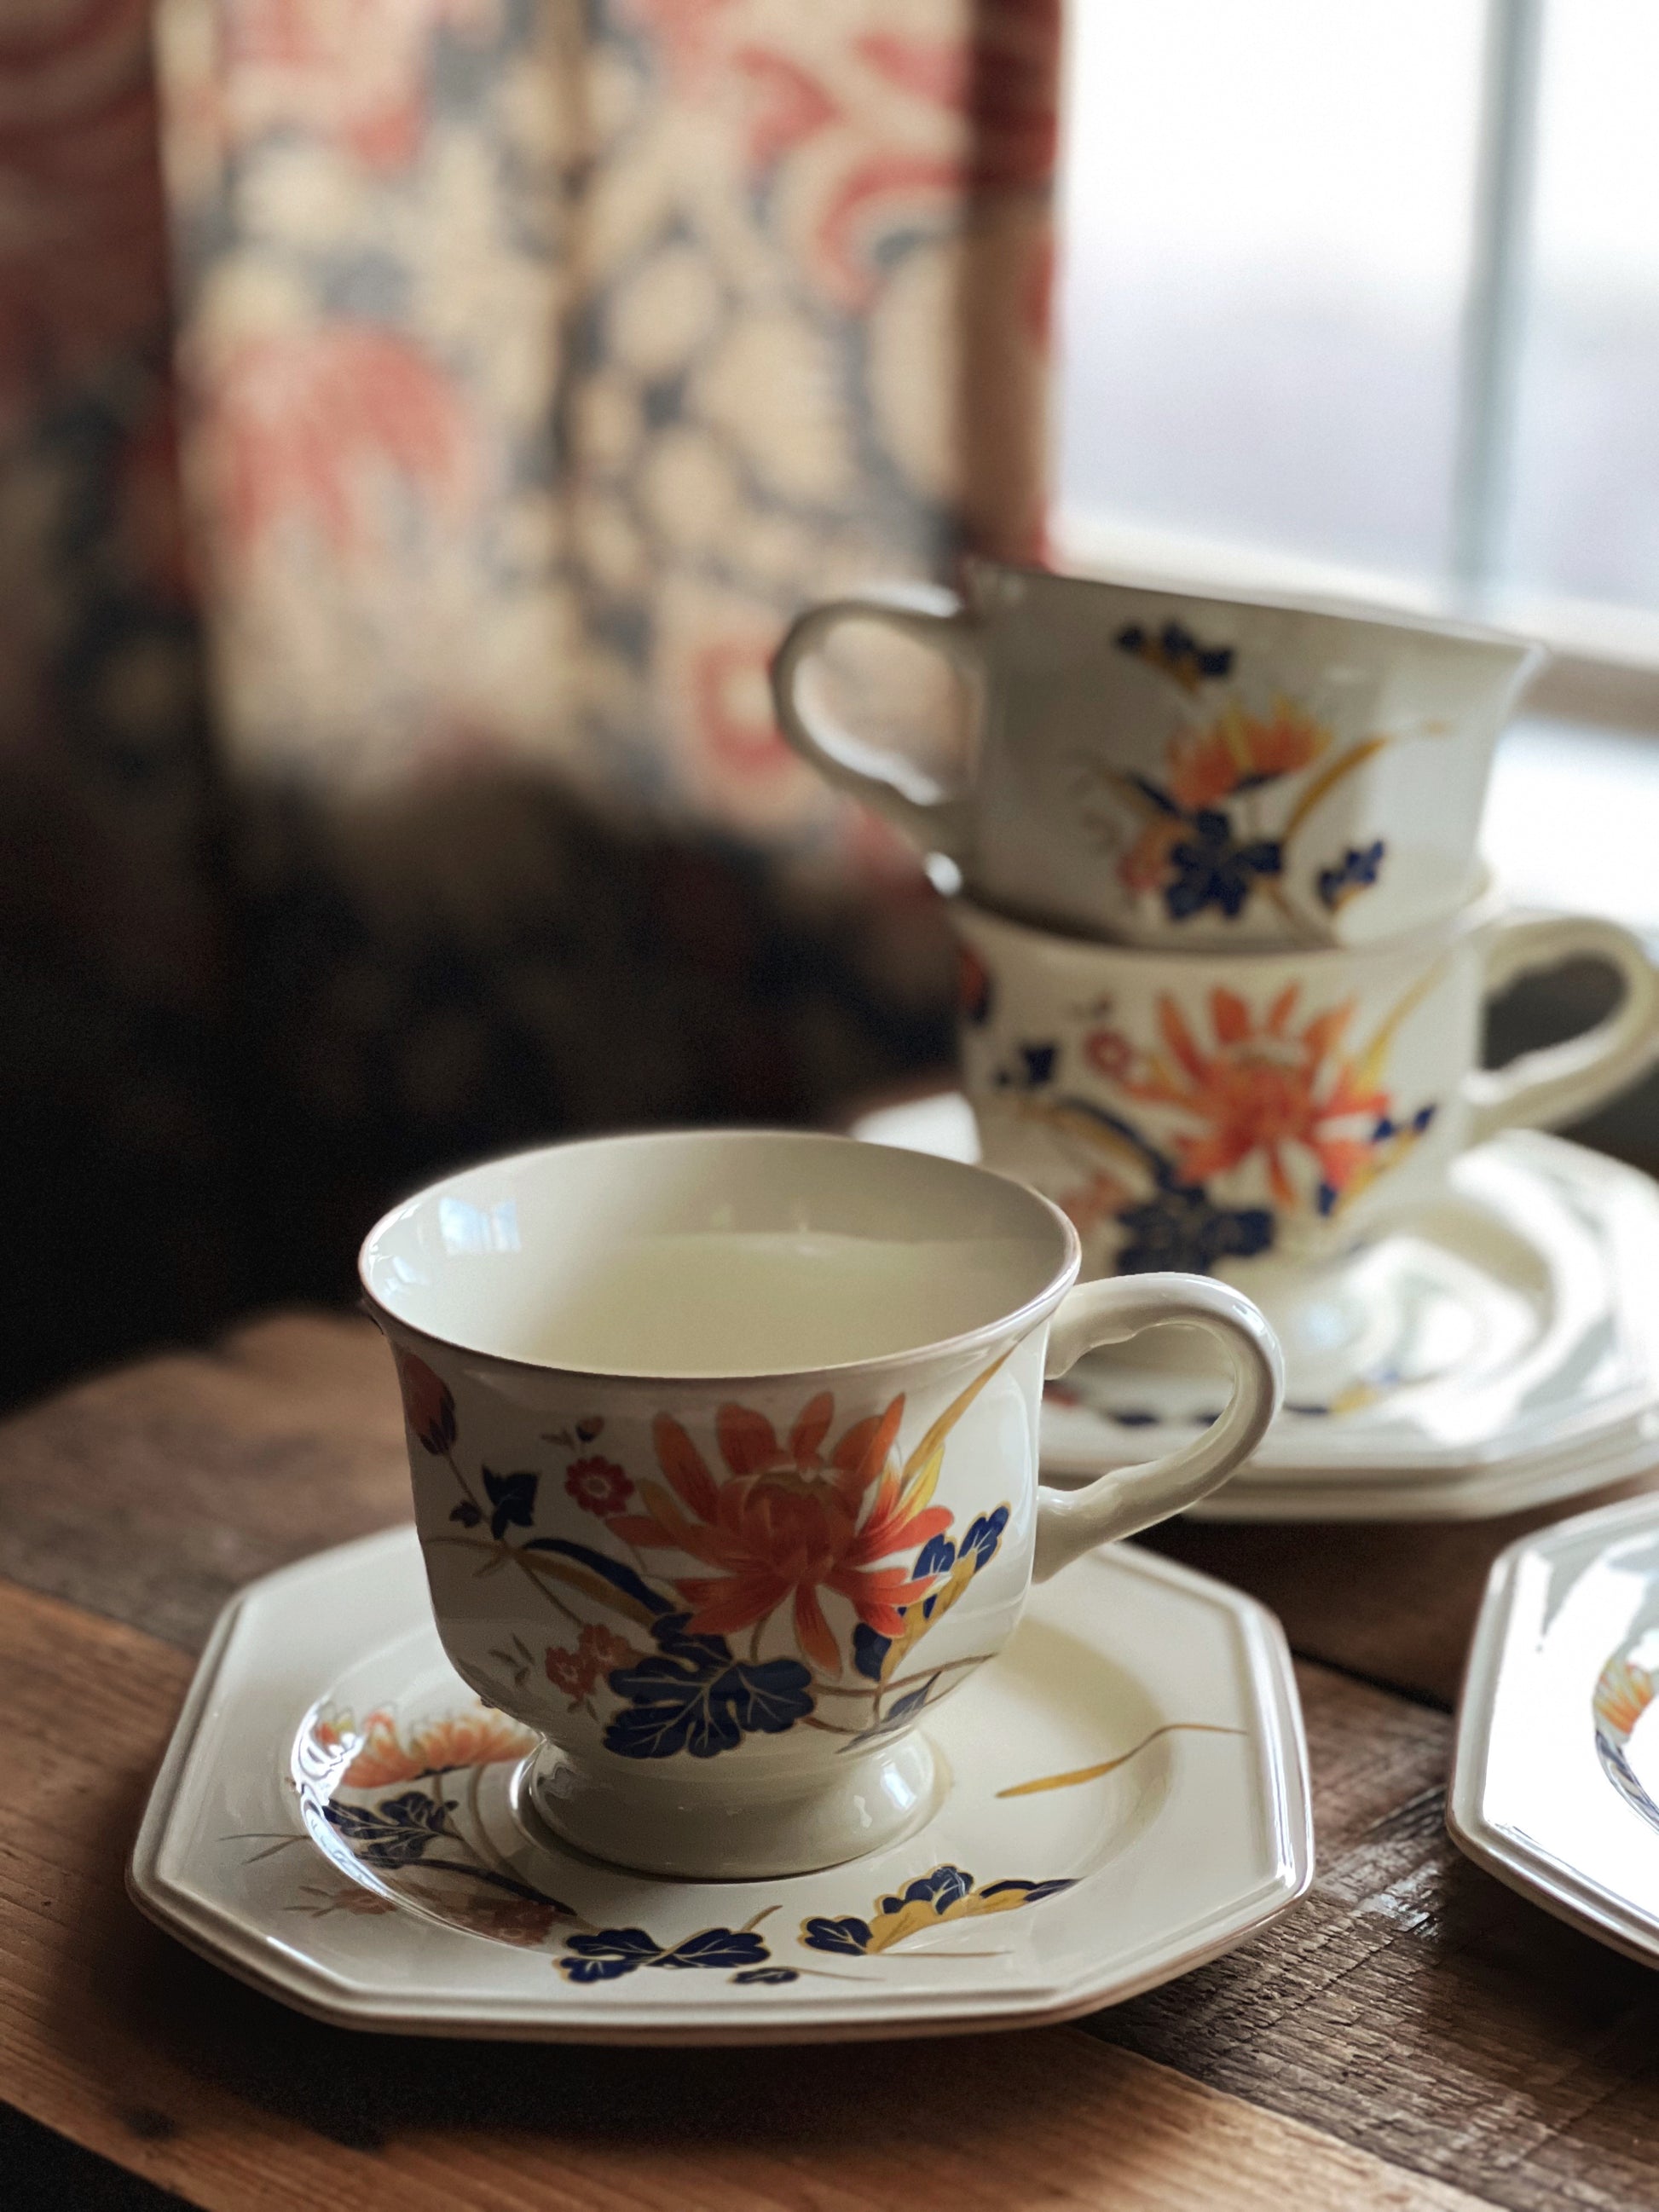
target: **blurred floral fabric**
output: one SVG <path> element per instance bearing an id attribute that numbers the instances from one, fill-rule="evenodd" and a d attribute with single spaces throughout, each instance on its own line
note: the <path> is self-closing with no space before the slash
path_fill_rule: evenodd
<path id="1" fill-rule="evenodd" d="M 986 547 L 1030 553 L 1038 539 L 1057 0 L 161 0 L 170 167 L 184 251 L 183 356 L 226 741 L 233 754 L 349 788 L 479 757 L 545 761 L 601 805 L 714 823 L 773 847 L 864 859 L 873 834 L 782 748 L 769 716 L 764 667 L 785 620 L 804 601 L 876 574 L 946 569 L 964 532 Z"/>
<path id="2" fill-rule="evenodd" d="M 584 1127 L 718 1117 L 799 1118 L 947 1050 L 948 948 L 914 858 L 795 761 L 772 727 L 764 666 L 801 604 L 877 575 L 948 575 L 965 545 L 1029 556 L 1042 542 L 1042 408 L 1060 0 L 12 0 L 0 20 L 0 1013 L 9 1039 L 0 1099 L 28 1158 L 41 1320 L 82 1358 L 250 1297 L 341 1285 L 364 1219 L 399 1187 L 465 1153 Z"/>

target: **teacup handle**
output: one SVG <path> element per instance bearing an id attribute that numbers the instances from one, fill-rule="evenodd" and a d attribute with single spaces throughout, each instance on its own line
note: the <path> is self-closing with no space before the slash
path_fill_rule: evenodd
<path id="1" fill-rule="evenodd" d="M 799 692 L 804 665 L 842 623 L 878 623 L 943 655 L 977 688 L 983 672 L 975 621 L 957 595 L 939 586 L 893 585 L 823 604 L 806 611 L 790 626 L 770 665 L 776 720 L 785 738 L 829 782 L 858 798 L 890 820 L 921 850 L 966 859 L 969 810 L 965 794 L 946 792 L 902 752 L 858 737 L 830 719 L 815 714 Z"/>
<path id="2" fill-rule="evenodd" d="M 1636 1080 L 1659 1060 L 1659 972 L 1638 937 L 1613 923 L 1594 917 L 1513 915 L 1495 923 L 1486 951 L 1485 991 L 1491 996 L 1525 974 L 1555 967 L 1578 957 L 1604 961 L 1616 970 L 1626 987 L 1618 1007 L 1590 1030 L 1562 1042 L 1524 1054 L 1501 1070 L 1475 1070 L 1466 1078 L 1462 1091 L 1471 1112 L 1470 1144 L 1479 1143 L 1510 1126 L 1542 1127 L 1575 1118 Z"/>
<path id="3" fill-rule="evenodd" d="M 1231 1371 L 1233 1389 L 1223 1413 L 1191 1444 L 1156 1461 L 1114 1471 L 1076 1492 L 1039 1488 L 1033 1574 L 1043 1581 L 1101 1543 L 1125 1537 L 1189 1507 L 1220 1484 L 1260 1442 L 1279 1408 L 1284 1388 L 1283 1359 L 1277 1339 L 1257 1308 L 1239 1292 L 1217 1280 L 1177 1273 L 1150 1273 L 1091 1282 L 1073 1287 L 1060 1305 L 1051 1328 L 1045 1375 L 1051 1378 L 1064 1373 L 1085 1352 L 1168 1322 L 1188 1323 L 1203 1330 L 1218 1344 Z"/>

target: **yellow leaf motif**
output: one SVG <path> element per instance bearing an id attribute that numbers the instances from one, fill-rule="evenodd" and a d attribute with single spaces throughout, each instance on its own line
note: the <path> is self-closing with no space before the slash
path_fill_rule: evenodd
<path id="1" fill-rule="evenodd" d="M 915 1512 L 931 1498 L 942 1465 L 945 1443 L 953 1428 L 1009 1358 L 1012 1346 L 975 1378 L 931 1425 L 903 1465 L 900 1504 L 908 1514 Z"/>
<path id="2" fill-rule="evenodd" d="M 1076 1786 L 1101 1778 L 1128 1763 L 1155 1741 L 1170 1733 L 1188 1732 L 1238 1735 L 1245 1732 L 1236 1727 L 1196 1723 L 1166 1723 L 1154 1729 L 1131 1748 L 1110 1759 L 1084 1768 L 1054 1774 L 1003 1789 L 996 1794 L 1000 1799 L 1018 1797 Z"/>
<path id="3" fill-rule="evenodd" d="M 1036 1881 L 1022 1878 L 1006 1879 L 980 1887 L 964 1869 L 945 1863 L 908 1883 L 900 1893 L 877 1898 L 870 1918 L 811 1917 L 801 1923 L 800 1940 L 806 1948 L 839 1954 L 865 1956 L 884 1952 L 940 1923 L 1007 1911 L 1043 1901 L 1075 1886 L 1072 1878 Z"/>
<path id="4" fill-rule="evenodd" d="M 920 1639 L 947 1613 L 973 1579 L 979 1565 L 976 1555 L 970 1553 L 957 1559 L 944 1583 L 933 1592 L 926 1603 L 915 1603 L 906 1608 L 904 1625 L 900 1635 L 894 1639 L 883 1661 L 880 1679 L 884 1685 L 892 1679 L 901 1662 Z"/>

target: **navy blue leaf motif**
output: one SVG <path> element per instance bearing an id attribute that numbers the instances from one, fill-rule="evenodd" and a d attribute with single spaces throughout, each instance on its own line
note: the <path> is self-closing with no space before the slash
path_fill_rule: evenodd
<path id="1" fill-rule="evenodd" d="M 884 1664 L 891 1644 L 891 1639 L 879 1634 L 862 1620 L 854 1626 L 853 1644 L 854 1668 L 868 1680 L 879 1682 Z"/>
<path id="2" fill-rule="evenodd" d="M 1367 847 L 1358 848 L 1349 847 L 1340 861 L 1320 871 L 1316 879 L 1318 896 L 1328 909 L 1335 910 L 1357 892 L 1376 884 L 1386 851 L 1385 842 L 1380 839 Z"/>
<path id="3" fill-rule="evenodd" d="M 939 1674 L 936 1672 L 918 1689 L 909 1692 L 890 1705 L 884 1713 L 873 1720 L 868 1727 L 847 1741 L 842 1748 L 850 1751 L 902 1729 L 915 1720 L 926 1705 L 939 1680 Z"/>
<path id="4" fill-rule="evenodd" d="M 884 1913 L 897 1913 L 906 1903 L 922 1901 L 932 1903 L 938 1912 L 972 1894 L 974 1885 L 972 1875 L 961 1869 L 946 1863 L 909 1882 L 899 1895 L 882 1898 L 879 1910 Z"/>
<path id="5" fill-rule="evenodd" d="M 834 1954 L 863 1956 L 868 1949 L 872 1931 L 867 1922 L 852 1916 L 838 1919 L 818 1916 L 805 1921 L 801 1940 L 809 1948 Z"/>
<path id="6" fill-rule="evenodd" d="M 769 1956 L 764 1940 L 754 1931 L 715 1928 L 699 1932 L 665 1953 L 654 1963 L 667 1968 L 726 1969 L 753 1966 Z"/>
<path id="7" fill-rule="evenodd" d="M 918 1553 L 913 1569 L 913 1580 L 946 1575 L 955 1563 L 956 1551 L 950 1539 L 942 1533 L 929 1539 Z"/>
<path id="8" fill-rule="evenodd" d="M 1213 902 L 1230 919 L 1237 917 L 1250 894 L 1254 877 L 1278 877 L 1283 870 L 1282 848 L 1276 841 L 1261 840 L 1243 845 L 1234 842 L 1231 822 L 1224 813 L 1206 809 L 1190 817 L 1191 833 L 1171 848 L 1170 859 L 1176 873 L 1164 891 L 1164 904 L 1171 921 L 1187 920 Z"/>
<path id="9" fill-rule="evenodd" d="M 658 1759 L 685 1751 L 694 1757 L 708 1758 L 735 1748 L 746 1734 L 782 1734 L 812 1711 L 811 1675 L 803 1662 L 783 1657 L 763 1662 L 735 1662 L 725 1638 L 688 1635 L 686 1613 L 674 1613 L 653 1620 L 651 1630 L 661 1653 L 610 1674 L 607 1685 L 627 1705 L 610 1721 L 604 1740 L 606 1747 L 623 1757 Z"/>
<path id="10" fill-rule="evenodd" d="M 781 1985 L 793 1983 L 800 1978 L 798 1970 L 781 1966 L 747 1969 L 735 1973 L 732 1977 L 733 1984 L 747 1985 Z"/>
<path id="11" fill-rule="evenodd" d="M 656 1963 L 663 1955 L 661 1946 L 641 1928 L 623 1928 L 574 1936 L 568 1941 L 566 1954 L 556 1961 L 560 1970 L 572 1982 L 588 1984 L 617 1978 L 646 1965 Z"/>
<path id="12" fill-rule="evenodd" d="M 703 1930 L 672 1948 L 664 1947 L 642 1929 L 622 1927 L 572 1937 L 557 1964 L 568 1979 L 581 1984 L 618 1978 L 643 1966 L 723 1971 L 739 1967 L 750 1970 L 742 1978 L 759 1978 L 753 1970 L 770 1956 L 763 1938 L 752 1931 L 718 1928 Z M 793 1979 L 793 1972 L 775 1970 Z"/>
<path id="13" fill-rule="evenodd" d="M 492 1536 L 501 1541 L 508 1525 L 532 1526 L 539 1475 L 532 1470 L 499 1474 L 485 1467 L 481 1469 L 483 1486 L 491 1505 L 490 1527 Z"/>
<path id="14" fill-rule="evenodd" d="M 658 1595 L 629 1566 L 586 1546 L 562 1539 L 537 1538 L 526 1542 L 522 1550 L 552 1553 L 572 1560 L 606 1580 L 642 1607 L 649 1614 L 665 1615 L 669 1610 L 669 1602 Z"/>
<path id="15" fill-rule="evenodd" d="M 1010 1508 L 1003 1504 L 990 1514 L 978 1516 L 970 1525 L 963 1540 L 960 1555 L 966 1557 L 971 1553 L 975 1557 L 975 1572 L 981 1571 L 995 1554 L 1008 1522 Z"/>
<path id="16" fill-rule="evenodd" d="M 987 1898 L 1012 1892 L 1021 1893 L 1026 1904 L 1034 1904 L 1076 1887 L 1075 1879 L 1058 1879 L 1036 1882 L 1015 1879 L 988 1884 L 980 1894 Z"/>
<path id="17" fill-rule="evenodd" d="M 447 1814 L 456 1801 L 441 1801 L 422 1791 L 412 1791 L 368 1808 L 349 1806 L 331 1801 L 323 1807 L 325 1818 L 349 1844 L 356 1856 L 367 1865 L 385 1870 L 420 1863 L 428 1847 L 447 1832 Z"/>
<path id="18" fill-rule="evenodd" d="M 467 1528 L 477 1527 L 482 1521 L 483 1516 L 480 1509 L 470 1500 L 465 1500 L 453 1509 L 448 1517 L 452 1521 Z"/>

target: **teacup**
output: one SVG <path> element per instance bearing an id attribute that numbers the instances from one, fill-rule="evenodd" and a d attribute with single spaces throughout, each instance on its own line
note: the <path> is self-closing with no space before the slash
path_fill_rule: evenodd
<path id="1" fill-rule="evenodd" d="M 895 823 L 921 848 L 953 860 L 971 896 L 1042 925 L 1157 949 L 1243 949 L 1376 942 L 1450 915 L 1475 890 L 1477 837 L 1495 738 L 1540 649 L 1493 633 L 1443 623 L 1212 598 L 1140 585 L 1072 578 L 979 561 L 967 564 L 964 599 L 928 587 L 895 587 L 817 605 L 796 620 L 773 663 L 775 708 L 784 736 L 825 775 Z M 967 679 L 977 726 L 967 780 L 947 791 L 895 746 L 836 726 L 811 697 L 811 663 L 839 628 L 875 623 L 932 647 Z"/>
<path id="2" fill-rule="evenodd" d="M 1104 946 L 1042 933 L 957 899 L 952 910 L 962 951 L 961 1064 L 985 1160 L 1054 1199 L 1079 1231 L 1085 1277 L 1171 1269 L 1218 1273 L 1261 1294 L 1292 1265 L 1335 1257 L 1435 1192 L 1455 1155 L 1506 1127 L 1547 1126 L 1578 1116 L 1636 1079 L 1659 1059 L 1659 975 L 1638 938 L 1605 920 L 1513 913 L 1490 894 L 1451 920 L 1382 946 L 1209 957 Z M 1483 1003 L 1521 975 L 1586 957 L 1611 964 L 1625 984 L 1620 1004 L 1590 1030 L 1489 1072 L 1480 1065 Z"/>
<path id="3" fill-rule="evenodd" d="M 1277 1346 L 1250 1303 L 1223 1285 L 1165 1276 L 1078 1287 L 1079 1238 L 1060 1211 L 1012 1180 L 974 1168 L 833 1136 L 746 1132 L 638 1135 L 551 1146 L 455 1174 L 389 1212 L 364 1243 L 360 1275 L 399 1369 L 417 1522 L 437 1624 L 451 1662 L 479 1696 L 540 1735 L 520 1796 L 560 1837 L 607 1860 L 677 1875 L 750 1876 L 820 1868 L 879 1847 L 926 1820 L 948 1783 L 919 1723 L 1008 1640 L 1031 1582 L 1206 1495 L 1255 1446 L 1275 1411 L 1281 1382 Z M 1038 1487 L 1036 1431 L 1042 1383 L 1091 1348 L 1174 1321 L 1211 1336 L 1233 1376 L 1223 1416 L 1188 1449 L 1066 1495 Z"/>

